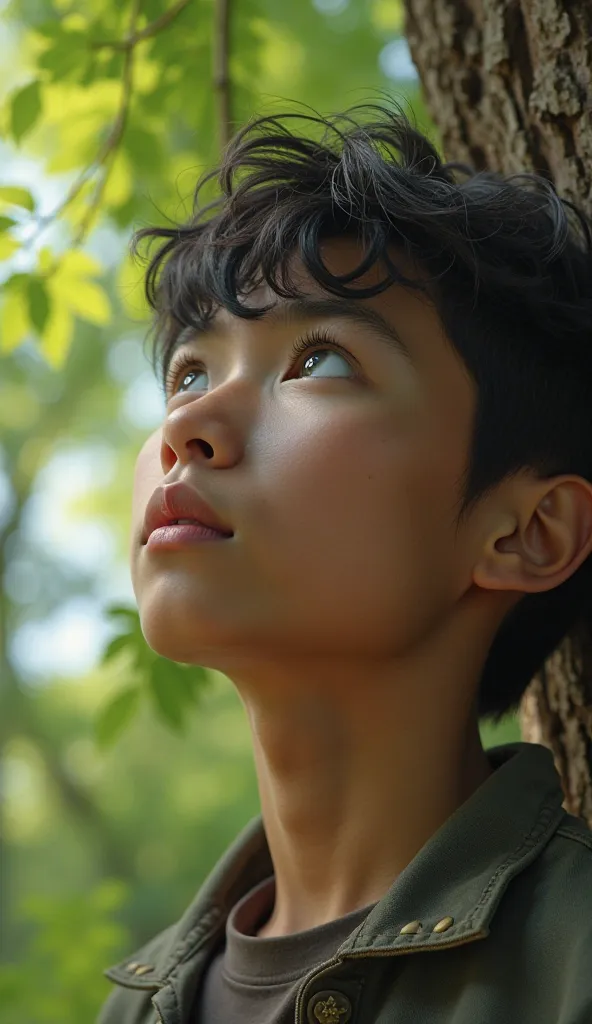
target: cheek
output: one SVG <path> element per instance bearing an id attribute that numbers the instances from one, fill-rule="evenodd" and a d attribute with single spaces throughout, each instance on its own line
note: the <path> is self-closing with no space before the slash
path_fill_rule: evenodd
<path id="1" fill-rule="evenodd" d="M 431 466 L 436 461 L 422 440 L 403 433 L 393 436 L 393 427 L 379 422 L 333 422 L 313 434 L 301 434 L 291 446 L 289 457 L 274 459 L 266 495 L 274 494 L 263 535 L 268 543 L 255 554 L 274 583 L 269 592 L 283 594 L 301 622 L 307 618 L 311 630 L 317 622 L 329 626 L 330 619 L 356 643 L 363 634 L 374 650 L 386 636 L 395 640 L 394 621 L 403 638 L 413 632 L 415 622 L 429 614 L 439 593 L 433 579 L 447 580 L 442 564 L 447 552 L 449 521 L 444 512 L 444 498 L 450 499 L 450 480 L 441 465 Z"/>
<path id="2" fill-rule="evenodd" d="M 163 472 L 160 459 L 162 436 L 162 429 L 158 428 L 148 439 L 142 447 L 136 459 L 133 482 L 131 524 L 132 522 L 132 539 L 141 533 L 147 503 L 156 487 L 162 483 Z"/>

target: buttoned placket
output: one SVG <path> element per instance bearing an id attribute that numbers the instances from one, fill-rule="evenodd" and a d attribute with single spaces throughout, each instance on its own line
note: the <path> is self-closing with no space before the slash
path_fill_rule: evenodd
<path id="1" fill-rule="evenodd" d="M 374 950 L 368 948 L 340 953 L 314 969 L 302 982 L 297 994 L 295 1009 L 295 1024 L 354 1024 L 357 1007 L 348 994 L 341 990 L 339 978 L 331 978 L 331 972 L 350 960 L 358 961 L 365 958 L 388 957 L 441 949 L 449 949 L 486 938 L 489 933 L 483 929 L 474 929 L 465 936 L 435 944 L 421 939 L 412 945 L 408 942 L 399 946 L 384 947 Z M 446 916 L 435 923 L 427 934 L 441 935 L 454 924 L 454 917 Z M 399 930 L 399 936 L 416 936 L 424 929 L 421 921 L 412 921 Z M 322 982 L 322 988 L 317 987 L 317 982 Z M 332 996 L 333 1002 L 328 998 Z"/>

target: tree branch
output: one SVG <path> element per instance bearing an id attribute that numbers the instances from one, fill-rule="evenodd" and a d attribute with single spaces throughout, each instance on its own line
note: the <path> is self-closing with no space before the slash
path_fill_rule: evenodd
<path id="1" fill-rule="evenodd" d="M 160 16 L 139 32 L 129 36 L 123 40 L 101 41 L 93 43 L 91 49 L 98 49 L 109 48 L 116 51 L 125 51 L 133 48 L 140 42 L 152 37 L 164 29 L 168 27 L 177 16 L 192 0 L 179 0 L 174 6 Z"/>
<path id="2" fill-rule="evenodd" d="M 220 152 L 225 148 L 231 138 L 230 80 L 228 68 L 229 48 L 229 14 L 230 0 L 216 0 L 214 18 L 213 82 L 217 104 L 217 114 Z"/>
<path id="3" fill-rule="evenodd" d="M 21 734 L 31 741 L 42 758 L 49 776 L 57 791 L 64 807 L 73 819 L 85 827 L 99 853 L 103 872 L 128 881 L 134 878 L 133 854 L 128 853 L 116 827 L 106 818 L 97 802 L 93 799 L 92 792 L 69 772 L 59 751 L 40 725 L 33 700 L 18 689 L 15 694 L 15 720 L 13 726 L 15 734 Z"/>
<path id="4" fill-rule="evenodd" d="M 6 770 L 6 749 L 13 736 L 23 735 L 31 741 L 42 758 L 49 776 L 55 786 L 64 807 L 74 820 L 84 825 L 99 853 L 103 873 L 129 881 L 134 879 L 133 857 L 128 852 L 114 825 L 104 815 L 89 790 L 70 774 L 52 740 L 42 727 L 32 698 L 26 695 L 20 686 L 18 673 L 8 652 L 9 626 L 9 597 L 0 593 L 0 783 Z M 11 873 L 10 844 L 6 834 L 5 803 L 0 789 L 0 907 L 0 962 L 7 955 L 10 945 L 9 939 L 14 922 L 13 902 L 15 889 Z M 17 502 L 9 521 L 0 533 L 0 580 L 5 578 L 7 566 L 7 539 L 17 533 L 27 493 L 16 488 Z"/>
<path id="5" fill-rule="evenodd" d="M 124 133 L 133 91 L 133 77 L 135 50 L 131 47 L 125 52 L 122 82 L 122 93 L 120 106 L 116 119 L 99 155 L 98 162 L 98 167 L 104 166 L 104 172 L 99 179 L 94 191 L 93 197 L 83 218 L 73 242 L 74 248 L 83 242 L 98 211 L 113 164 L 114 158 Z M 130 36 L 132 33 L 140 12 L 141 0 L 133 0 L 130 22 Z M 105 165 L 110 156 L 110 166 Z"/>
<path id="6" fill-rule="evenodd" d="M 80 175 L 73 184 L 63 201 L 49 214 L 39 219 L 38 229 L 28 242 L 37 238 L 47 225 L 59 217 L 64 211 L 80 194 L 85 185 L 106 163 L 109 158 L 114 156 L 124 132 L 132 96 L 133 86 L 133 71 L 135 51 L 133 47 L 125 51 L 122 81 L 122 92 L 120 106 L 111 129 L 94 160 Z M 80 245 L 86 235 L 99 207 L 112 166 L 111 160 L 111 167 L 107 168 L 97 184 L 91 201 L 73 242 L 74 246 Z M 133 0 L 129 29 L 130 37 L 134 34 L 141 7 L 142 0 Z"/>

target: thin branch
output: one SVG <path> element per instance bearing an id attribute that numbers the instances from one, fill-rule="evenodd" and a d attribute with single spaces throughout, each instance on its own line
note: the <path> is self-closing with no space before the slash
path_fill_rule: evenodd
<path id="1" fill-rule="evenodd" d="M 177 16 L 192 0 L 179 0 L 176 4 L 140 31 L 123 40 L 101 41 L 92 44 L 91 49 L 100 49 L 109 48 L 116 51 L 125 51 L 131 49 L 141 42 L 157 34 L 162 30 L 168 27 Z"/>
<path id="2" fill-rule="evenodd" d="M 7 746 L 14 737 L 24 736 L 31 741 L 42 758 L 48 773 L 71 819 L 85 826 L 100 854 L 103 872 L 127 880 L 133 879 L 133 862 L 111 821 L 104 816 L 99 803 L 94 800 L 92 791 L 70 773 L 59 750 L 44 729 L 33 698 L 23 693 L 17 669 L 9 653 L 9 597 L 0 592 L 0 782 L 6 772 Z M 0 790 L 0 907 L 0 961 L 6 959 L 16 918 L 13 904 L 16 890 L 11 871 L 17 857 L 6 833 L 5 801 Z M 16 486 L 16 477 L 11 477 L 15 485 L 16 503 L 9 520 L 0 532 L 0 579 L 5 579 L 8 563 L 8 538 L 16 535 L 30 488 Z M 49 423 L 46 437 L 55 436 L 54 424 Z M 57 415 L 52 418 L 57 426 Z"/>
<path id="3" fill-rule="evenodd" d="M 14 710 L 15 718 L 13 727 L 15 735 L 21 735 L 30 740 L 42 758 L 48 774 L 67 812 L 73 820 L 84 826 L 99 852 L 104 873 L 128 880 L 134 878 L 133 858 L 128 852 L 112 822 L 103 814 L 99 802 L 94 799 L 93 792 L 69 771 L 60 751 L 42 727 L 33 699 L 17 690 Z"/>
<path id="4" fill-rule="evenodd" d="M 220 151 L 225 148 L 231 138 L 230 81 L 228 66 L 229 60 L 229 30 L 230 0 L 216 0 L 215 11 L 213 65 L 213 82 L 217 104 L 217 111 Z"/>
<path id="5" fill-rule="evenodd" d="M 86 183 L 96 174 L 118 147 L 124 132 L 132 94 L 133 80 L 134 48 L 125 51 L 122 81 L 122 95 L 119 109 L 111 129 L 94 160 L 78 177 L 59 206 L 49 214 L 39 219 L 38 229 L 29 240 L 29 244 L 38 237 L 47 225 L 59 217 L 64 211 L 80 194 Z M 83 240 L 99 206 L 109 174 L 108 170 L 100 180 L 73 244 L 78 245 Z M 139 14 L 142 0 L 133 0 L 129 32 L 133 35 Z"/>
<path id="6" fill-rule="evenodd" d="M 82 243 L 99 209 L 106 185 L 113 166 L 114 157 L 122 138 L 127 121 L 133 90 L 133 77 L 135 50 L 131 48 L 125 52 L 122 82 L 122 92 L 120 106 L 118 113 L 110 133 L 102 149 L 102 158 L 99 162 L 99 167 L 103 166 L 111 155 L 110 165 L 104 167 L 104 172 L 99 179 L 92 199 L 82 220 L 73 242 L 74 248 Z M 130 35 L 135 25 L 140 12 L 141 0 L 133 0 L 132 11 L 130 22 Z"/>

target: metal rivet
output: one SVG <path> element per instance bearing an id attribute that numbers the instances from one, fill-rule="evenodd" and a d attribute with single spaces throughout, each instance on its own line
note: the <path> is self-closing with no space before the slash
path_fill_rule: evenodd
<path id="1" fill-rule="evenodd" d="M 454 923 L 454 919 L 451 917 L 446 917 L 434 925 L 433 932 L 440 933 L 445 931 Z"/>
<path id="2" fill-rule="evenodd" d="M 307 1015 L 309 1024 L 347 1024 L 352 1014 L 352 1005 L 347 996 L 337 990 L 328 990 L 317 994 L 309 1001 Z"/>
<path id="3" fill-rule="evenodd" d="M 128 964 L 127 963 L 126 969 L 128 972 L 132 972 L 136 970 L 136 969 L 139 965 L 138 962 L 132 962 Z"/>
<path id="4" fill-rule="evenodd" d="M 412 921 L 403 927 L 400 931 L 400 935 L 410 934 L 414 934 L 420 931 L 422 927 L 422 923 L 419 921 Z"/>
<path id="5" fill-rule="evenodd" d="M 137 975 L 141 975 L 153 971 L 154 967 L 151 965 L 141 965 L 136 968 L 135 973 Z"/>

